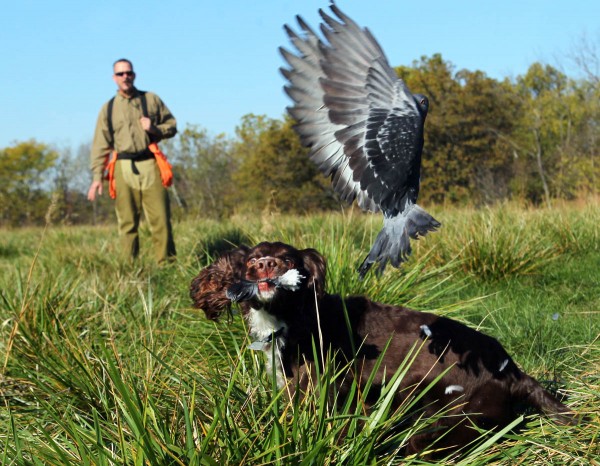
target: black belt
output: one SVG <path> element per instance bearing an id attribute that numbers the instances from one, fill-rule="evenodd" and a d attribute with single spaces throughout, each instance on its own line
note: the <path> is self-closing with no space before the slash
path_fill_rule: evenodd
<path id="1" fill-rule="evenodd" d="M 140 174 L 135 164 L 136 161 L 142 161 L 154 158 L 154 154 L 148 149 L 144 150 L 144 151 L 136 153 L 131 153 L 123 152 L 117 154 L 117 160 L 131 160 L 131 164 L 133 173 L 137 175 Z"/>

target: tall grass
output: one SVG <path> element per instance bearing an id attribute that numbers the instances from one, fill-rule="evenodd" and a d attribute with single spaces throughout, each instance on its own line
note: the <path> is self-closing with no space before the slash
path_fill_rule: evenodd
<path id="1" fill-rule="evenodd" d="M 515 276 L 533 274 L 549 262 L 559 258 L 564 254 L 596 252 L 600 249 L 600 207 L 596 204 L 585 206 L 576 210 L 571 206 L 566 206 L 561 209 L 526 209 L 508 204 L 493 208 L 461 210 L 459 215 L 452 215 L 452 219 L 444 225 L 444 234 L 434 236 L 431 240 L 437 247 L 436 263 L 444 263 L 455 258 L 460 260 L 462 270 L 473 277 L 485 280 L 495 280 Z"/>
<path id="2" fill-rule="evenodd" d="M 590 417 L 582 426 L 563 427 L 537 416 L 527 417 L 518 428 L 481 436 L 481 441 L 450 462 L 464 464 L 591 464 L 599 458 L 600 360 L 598 305 L 600 301 L 598 206 L 563 206 L 554 210 L 527 210 L 508 205 L 481 211 L 462 209 L 435 212 L 444 224 L 441 231 L 417 241 L 412 259 L 400 269 L 359 281 L 356 270 L 381 226 L 378 218 L 352 212 L 295 217 L 274 215 L 175 225 L 179 261 L 159 269 L 148 254 L 132 265 L 120 260 L 113 227 L 49 227 L 44 236 L 40 230 L 3 231 L 0 247 L 0 354 L 7 355 L 7 364 L 0 376 L 0 456 L 2 464 L 112 465 L 129 464 L 426 464 L 425 459 L 398 455 L 411 433 L 428 428 L 434 418 L 405 423 L 409 404 L 392 413 L 385 389 L 375 410 L 366 413 L 359 403 L 334 404 L 328 395 L 341 371 L 329 363 L 314 383 L 318 388 L 303 399 L 288 400 L 285 392 L 275 389 L 272 374 L 265 373 L 262 353 L 250 350 L 244 324 L 238 315 L 215 325 L 189 306 L 188 285 L 196 272 L 229 245 L 276 239 L 320 250 L 328 260 L 328 290 L 345 294 L 367 294 L 373 299 L 446 314 L 486 331 L 504 343 L 525 370 L 548 382 L 549 388 L 568 396 L 567 404 Z M 390 392 L 403 375 L 402 369 L 385 385 Z M 148 231 L 142 231 L 142 247 L 149 247 Z"/>

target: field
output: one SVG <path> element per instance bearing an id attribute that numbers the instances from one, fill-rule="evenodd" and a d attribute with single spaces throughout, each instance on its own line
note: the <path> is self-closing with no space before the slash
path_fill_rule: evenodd
<path id="1" fill-rule="evenodd" d="M 188 284 L 203 266 L 230 244 L 275 240 L 318 249 L 328 260 L 328 291 L 344 294 L 366 294 L 373 299 L 452 316 L 499 339 L 518 364 L 586 418 L 579 426 L 561 426 L 529 412 L 509 430 L 482 434 L 481 441 L 447 464 L 600 465 L 600 205 L 594 201 L 537 210 L 508 204 L 488 209 L 429 209 L 443 224 L 442 230 L 417 242 L 412 259 L 399 270 L 390 269 L 380 278 L 371 275 L 361 282 L 355 271 L 380 227 L 380 217 L 353 212 L 295 217 L 267 214 L 254 218 L 234 217 L 222 223 L 203 219 L 175 224 L 178 261 L 162 267 L 155 266 L 148 252 L 150 241 L 148 230 L 142 230 L 142 257 L 133 265 L 119 259 L 115 226 L 79 227 L 49 225 L 44 229 L 0 230 L 0 400 L 0 463 L 8 465 L 84 465 L 377 464 L 428 464 L 418 457 L 401 458 L 396 454 L 411 431 L 427 428 L 428 420 L 393 430 L 405 412 L 390 412 L 384 396 L 374 413 L 333 406 L 317 394 L 292 404 L 273 385 L 262 364 L 262 355 L 247 348 L 249 341 L 239 314 L 215 324 L 190 307 Z M 327 385 L 336 375 L 325 369 L 320 384 Z"/>

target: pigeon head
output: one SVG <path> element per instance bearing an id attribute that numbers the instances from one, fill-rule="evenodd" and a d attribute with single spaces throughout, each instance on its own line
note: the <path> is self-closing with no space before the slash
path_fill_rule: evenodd
<path id="1" fill-rule="evenodd" d="M 421 94 L 413 94 L 413 96 L 417 104 L 417 109 L 418 107 L 419 112 L 423 119 L 424 120 L 427 115 L 429 107 L 429 101 L 427 97 Z"/>

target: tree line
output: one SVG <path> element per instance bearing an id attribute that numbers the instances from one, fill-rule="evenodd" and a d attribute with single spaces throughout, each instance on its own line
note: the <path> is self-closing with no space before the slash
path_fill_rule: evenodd
<path id="1" fill-rule="evenodd" d="M 557 68 L 544 63 L 533 63 L 525 74 L 513 79 L 495 80 L 480 71 L 455 70 L 452 64 L 437 54 L 396 69 L 411 90 L 429 96 L 430 108 L 425 128 L 420 204 L 436 203 L 484 205 L 508 199 L 549 205 L 556 199 L 568 199 L 597 194 L 600 177 L 600 81 L 589 65 L 596 56 L 580 57 L 584 76 L 578 79 L 571 78 Z M 175 181 L 171 193 L 175 217 L 222 217 L 245 212 L 272 211 L 300 213 L 317 210 L 338 209 L 340 204 L 327 179 L 316 170 L 293 130 L 294 122 L 285 116 L 280 119 L 250 114 L 242 117 L 234 135 L 212 135 L 200 125 L 186 125 L 176 137 L 160 144 L 174 167 Z M 50 214 L 58 221 L 69 224 L 97 223 L 113 219 L 112 205 L 107 196 L 91 205 L 85 198 L 90 179 L 88 165 L 89 145 L 82 145 L 75 154 L 31 139 L 0 150 L 0 226 L 42 225 Z"/>

